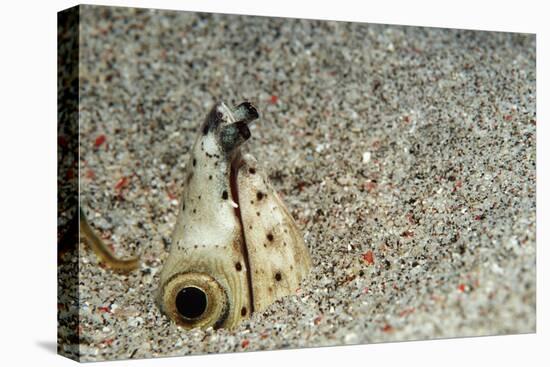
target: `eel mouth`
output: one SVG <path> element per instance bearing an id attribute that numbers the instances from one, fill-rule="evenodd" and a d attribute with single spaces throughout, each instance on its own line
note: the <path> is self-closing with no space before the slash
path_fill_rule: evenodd
<path id="1" fill-rule="evenodd" d="M 251 135 L 248 124 L 259 118 L 259 115 L 256 108 L 250 102 L 246 101 L 229 110 L 225 104 L 220 103 L 221 107 L 226 110 L 232 122 L 230 125 L 234 126 L 236 131 L 240 138 L 233 141 L 231 141 L 233 154 L 230 165 L 230 188 L 233 200 L 237 205 L 235 212 L 242 226 L 242 220 L 239 202 L 238 187 L 238 178 L 237 176 L 240 169 L 245 163 L 242 158 L 239 148 L 241 143 L 249 139 Z M 222 137 L 222 146 L 223 144 L 223 135 Z"/>
<path id="2" fill-rule="evenodd" d="M 237 106 L 231 111 L 223 102 L 217 107 L 215 107 L 216 115 L 220 115 L 219 119 L 225 122 L 219 127 L 219 139 L 223 152 L 230 153 L 236 151 L 240 145 L 250 138 L 251 134 L 248 124 L 255 120 L 259 117 L 257 110 L 250 102 L 244 102 Z"/>
<path id="3" fill-rule="evenodd" d="M 238 131 L 242 134 L 241 128 L 250 122 L 257 119 L 259 115 L 256 108 L 249 102 L 244 102 L 231 109 L 224 102 L 218 102 L 211 109 L 201 127 L 201 131 L 205 135 L 212 131 L 214 131 L 221 127 L 232 125 L 236 125 L 235 131 Z"/>
<path id="4" fill-rule="evenodd" d="M 241 136 L 245 141 L 249 139 L 251 135 L 248 124 L 255 120 L 259 118 L 259 115 L 256 108 L 249 102 L 243 102 L 234 108 L 231 112 L 232 116 L 235 121 L 235 124 Z"/>

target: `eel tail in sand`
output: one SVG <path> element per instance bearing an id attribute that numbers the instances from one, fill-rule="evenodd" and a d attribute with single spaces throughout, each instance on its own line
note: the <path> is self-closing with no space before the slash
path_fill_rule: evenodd
<path id="1" fill-rule="evenodd" d="M 86 244 L 88 244 L 101 261 L 111 269 L 118 272 L 129 272 L 138 268 L 140 263 L 140 255 L 129 259 L 121 259 L 115 256 L 115 255 L 111 250 L 96 234 L 89 224 L 82 210 L 80 210 L 80 231 L 82 238 Z"/>

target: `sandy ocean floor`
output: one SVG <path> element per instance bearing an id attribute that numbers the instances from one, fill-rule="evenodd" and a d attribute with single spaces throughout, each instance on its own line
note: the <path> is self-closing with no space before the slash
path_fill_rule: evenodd
<path id="1" fill-rule="evenodd" d="M 88 247 L 80 244 L 80 359 L 86 361 L 182 355 L 535 332 L 535 296 L 535 149 L 536 127 L 534 35 L 331 22 L 83 6 L 81 10 L 80 119 L 82 200 L 93 226 L 121 257 L 143 252 L 142 268 L 129 275 L 119 275 L 102 267 Z M 158 311 L 154 298 L 176 218 L 184 170 L 197 129 L 212 105 L 220 100 L 233 105 L 249 99 L 261 113 L 243 150 L 254 155 L 266 170 L 302 230 L 313 260 L 313 270 L 299 290 L 243 323 L 235 330 L 182 330 Z M 60 350 L 73 351 L 61 332 Z"/>

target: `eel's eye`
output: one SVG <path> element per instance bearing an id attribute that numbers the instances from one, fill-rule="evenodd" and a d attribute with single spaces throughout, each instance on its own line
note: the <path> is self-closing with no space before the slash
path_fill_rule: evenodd
<path id="1" fill-rule="evenodd" d="M 185 287 L 179 291 L 176 297 L 176 308 L 180 315 L 185 318 L 191 320 L 199 318 L 206 310 L 208 300 L 205 292 L 197 287 Z"/>
<path id="2" fill-rule="evenodd" d="M 228 310 L 229 304 L 227 294 L 223 287 L 212 277 L 203 273 L 178 273 L 166 281 L 163 288 L 161 301 L 164 309 L 169 317 L 179 325 L 187 329 L 198 327 L 206 328 L 210 326 L 216 328 L 222 326 L 228 314 Z"/>

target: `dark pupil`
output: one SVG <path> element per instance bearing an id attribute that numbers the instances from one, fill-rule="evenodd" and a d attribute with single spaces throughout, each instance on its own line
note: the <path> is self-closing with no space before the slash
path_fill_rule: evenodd
<path id="1" fill-rule="evenodd" d="M 176 298 L 176 307 L 179 313 L 184 317 L 190 319 L 194 319 L 202 315 L 206 309 L 207 303 L 207 299 L 206 295 L 203 291 L 198 288 L 192 287 L 188 287 L 181 289 Z"/>

